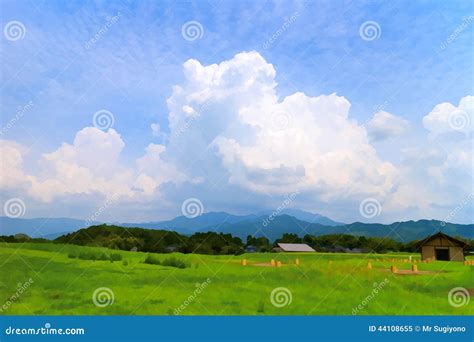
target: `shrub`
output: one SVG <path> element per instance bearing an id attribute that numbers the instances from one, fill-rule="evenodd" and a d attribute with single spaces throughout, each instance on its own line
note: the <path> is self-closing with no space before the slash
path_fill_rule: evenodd
<path id="1" fill-rule="evenodd" d="M 112 253 L 110 256 L 110 260 L 114 261 L 118 261 L 122 260 L 122 256 L 120 254 L 116 253 Z"/>
<path id="2" fill-rule="evenodd" d="M 97 259 L 96 255 L 95 255 L 91 253 L 81 252 L 80 254 L 79 252 L 78 258 L 82 260 L 95 260 Z"/>
<path id="3" fill-rule="evenodd" d="M 127 260 L 123 260 L 122 264 L 125 266 L 127 266 L 128 265 L 128 261 Z"/>
<path id="4" fill-rule="evenodd" d="M 104 260 L 109 260 L 109 259 L 105 253 L 102 253 L 98 255 L 96 259 L 98 260 L 102 260 L 106 261 Z"/>
<path id="5" fill-rule="evenodd" d="M 71 259 L 77 258 L 77 255 L 75 253 L 69 252 L 68 254 L 68 258 L 73 258 Z"/>
<path id="6" fill-rule="evenodd" d="M 189 266 L 188 264 L 183 261 L 173 257 L 165 259 L 162 263 L 162 265 L 165 266 L 175 267 L 183 269 Z"/>
<path id="7" fill-rule="evenodd" d="M 183 269 L 190 266 L 189 264 L 185 262 L 174 257 L 167 258 L 165 259 L 161 262 L 156 256 L 152 255 L 148 255 L 144 261 L 144 263 L 158 265 L 166 266 L 170 267 L 174 267 Z"/>
<path id="8" fill-rule="evenodd" d="M 147 255 L 146 260 L 145 258 L 144 263 L 149 264 L 160 265 L 161 263 L 159 259 L 155 256 L 151 255 Z"/>

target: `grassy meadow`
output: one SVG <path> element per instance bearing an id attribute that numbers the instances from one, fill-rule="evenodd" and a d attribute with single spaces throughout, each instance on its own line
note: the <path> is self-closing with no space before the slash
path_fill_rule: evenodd
<path id="1" fill-rule="evenodd" d="M 173 257 L 185 264 L 185 268 L 144 263 L 148 253 L 46 243 L 0 243 L 0 306 L 2 315 L 170 315 L 178 313 L 184 315 L 353 315 L 355 307 L 357 315 L 474 315 L 474 299 L 467 305 L 457 308 L 448 304 L 448 292 L 455 287 L 474 288 L 473 266 L 464 266 L 462 262 L 442 262 L 418 263 L 419 270 L 432 272 L 418 275 L 394 275 L 388 269 L 394 264 L 401 270 L 410 270 L 412 265 L 401 261 L 409 255 L 397 254 L 329 254 L 259 253 L 236 256 L 218 256 L 174 253 L 153 255 L 152 259 L 161 261 Z M 113 293 L 113 303 L 102 306 L 95 305 L 92 298 L 95 290 L 102 287 L 109 288 Z M 271 294 L 274 288 L 287 288 L 292 301 L 286 292 L 286 305 L 273 305 L 271 299 Z M 115 260 L 85 260 L 77 257 L 82 254 L 87 255 L 115 254 Z M 11 298 L 23 284 L 31 278 L 33 282 L 12 301 Z M 282 263 L 282 267 L 272 267 L 268 264 L 272 258 Z M 247 266 L 240 265 L 243 258 L 249 262 Z M 373 269 L 366 268 L 369 259 Z M 294 264 L 297 257 L 301 265 Z M 419 258 L 419 254 L 413 254 L 413 258 Z"/>

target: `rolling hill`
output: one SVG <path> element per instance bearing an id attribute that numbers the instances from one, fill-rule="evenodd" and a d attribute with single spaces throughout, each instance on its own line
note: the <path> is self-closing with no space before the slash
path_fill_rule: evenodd
<path id="1" fill-rule="evenodd" d="M 318 236 L 326 234 L 340 234 L 340 233 L 370 237 L 389 237 L 397 241 L 406 242 L 422 239 L 440 230 L 449 235 L 473 239 L 474 237 L 474 224 L 464 225 L 454 224 L 433 220 L 426 220 L 399 222 L 393 223 L 388 225 L 376 223 L 372 224 L 357 222 L 350 224 L 339 226 L 328 226 L 316 223 L 309 223 L 288 215 L 284 215 L 276 217 L 266 225 L 263 223 L 266 217 L 262 217 L 252 220 L 243 221 L 232 224 L 225 223 L 219 226 L 206 227 L 204 230 L 210 230 L 229 233 L 244 239 L 249 235 L 254 235 L 257 237 L 264 236 L 272 241 L 282 236 L 283 233 L 293 233 L 302 237 L 307 234 Z"/>

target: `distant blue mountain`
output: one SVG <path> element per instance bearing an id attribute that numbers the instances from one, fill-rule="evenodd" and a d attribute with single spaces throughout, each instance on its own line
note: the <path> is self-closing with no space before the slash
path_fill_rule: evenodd
<path id="1" fill-rule="evenodd" d="M 266 221 L 267 217 L 263 216 L 253 220 L 242 221 L 232 224 L 223 224 L 219 226 L 207 227 L 201 231 L 208 231 L 208 230 L 232 234 L 245 240 L 248 235 L 259 237 L 267 237 L 271 242 L 280 237 L 285 233 L 292 233 L 302 237 L 307 234 L 317 236 L 331 234 L 344 234 L 371 237 L 388 237 L 401 242 L 408 242 L 422 239 L 435 233 L 441 231 L 449 235 L 472 239 L 474 239 L 474 224 L 463 225 L 459 224 L 446 223 L 435 220 L 422 220 L 416 221 L 396 222 L 388 225 L 375 223 L 371 224 L 357 222 L 350 224 L 335 226 L 329 226 L 316 223 L 309 223 L 288 215 L 282 215 Z"/>
<path id="2" fill-rule="evenodd" d="M 231 234 L 246 240 L 247 235 L 266 236 L 272 241 L 282 236 L 283 233 L 293 233 L 302 236 L 308 234 L 317 236 L 321 235 L 342 233 L 370 237 L 388 237 L 405 242 L 423 238 L 438 231 L 442 231 L 450 235 L 474 239 L 474 224 L 463 225 L 431 220 L 396 222 L 388 225 L 373 223 L 369 224 L 358 222 L 347 224 L 340 223 L 318 214 L 311 213 L 296 209 L 285 209 L 277 212 L 267 211 L 249 215 L 234 215 L 223 212 L 215 212 L 205 213 L 195 218 L 188 218 L 181 216 L 166 221 L 137 223 L 114 223 L 118 226 L 168 230 L 188 235 L 198 232 L 217 231 Z M 43 237 L 49 239 L 53 239 L 59 236 L 88 226 L 101 224 L 103 222 L 92 222 L 87 225 L 84 220 L 65 218 L 43 218 L 27 219 L 0 217 L 0 235 L 12 235 L 23 233 L 33 237 Z"/>
<path id="3" fill-rule="evenodd" d="M 18 233 L 23 233 L 28 235 L 31 237 L 36 237 L 51 238 L 51 236 L 58 236 L 64 233 L 74 231 L 92 225 L 98 224 L 98 222 L 90 222 L 87 224 L 85 220 L 66 218 L 38 218 L 28 219 L 4 217 L 0 217 L 0 235 L 14 235 Z"/>
<path id="4" fill-rule="evenodd" d="M 235 224 L 239 222 L 256 220 L 260 217 L 269 217 L 273 212 L 269 210 L 257 214 L 243 215 L 235 215 L 224 212 L 212 212 L 206 213 L 194 218 L 188 218 L 184 216 L 179 216 L 170 220 L 152 222 L 134 223 L 127 223 L 113 222 L 115 224 L 126 227 L 134 227 L 150 229 L 160 229 L 173 230 L 183 234 L 191 234 L 197 231 L 205 230 L 206 226 L 215 229 L 221 225 L 230 224 Z M 66 233 L 70 232 L 93 225 L 104 223 L 105 222 L 87 222 L 82 220 L 67 218 L 42 218 L 26 219 L 18 218 L 0 217 L 0 235 L 13 235 L 19 233 L 23 233 L 33 237 L 40 237 L 52 239 Z M 302 221 L 306 221 L 310 223 L 317 223 L 329 226 L 334 226 L 342 224 L 321 215 L 295 209 L 285 209 L 277 213 L 279 216 L 284 215 L 290 215 Z"/>
<path id="5" fill-rule="evenodd" d="M 277 214 L 277 216 L 287 215 L 295 218 L 299 220 L 308 222 L 309 223 L 317 223 L 322 225 L 331 226 L 340 226 L 345 224 L 343 223 L 334 221 L 331 219 L 322 215 L 301 210 L 292 208 L 288 208 L 278 211 L 263 211 L 258 213 L 257 216 L 261 217 L 262 216 L 267 216 L 269 217 L 273 214 Z"/>
<path id="6" fill-rule="evenodd" d="M 168 221 L 164 221 L 141 223 L 122 223 L 121 226 L 130 227 L 134 227 L 154 229 L 161 229 L 174 230 L 183 234 L 191 234 L 204 228 L 209 226 L 213 226 L 226 223 L 234 224 L 234 223 L 256 218 L 256 215 L 246 215 L 242 216 L 234 215 L 223 212 L 209 212 L 194 218 L 188 218 L 184 216 L 180 216 Z"/>

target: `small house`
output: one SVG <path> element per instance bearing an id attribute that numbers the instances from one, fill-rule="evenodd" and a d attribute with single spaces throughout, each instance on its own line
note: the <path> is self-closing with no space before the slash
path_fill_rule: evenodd
<path id="1" fill-rule="evenodd" d="M 422 260 L 428 260 L 453 261 L 464 261 L 464 251 L 468 246 L 468 244 L 462 241 L 447 235 L 441 232 L 440 232 L 428 237 L 420 242 L 418 245 L 421 251 L 421 256 Z"/>
<path id="2" fill-rule="evenodd" d="M 255 253 L 259 251 L 258 247 L 251 245 L 246 245 L 244 249 L 246 253 Z"/>

